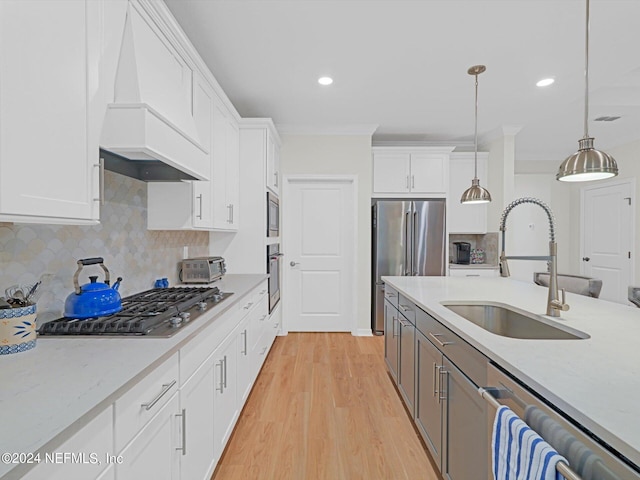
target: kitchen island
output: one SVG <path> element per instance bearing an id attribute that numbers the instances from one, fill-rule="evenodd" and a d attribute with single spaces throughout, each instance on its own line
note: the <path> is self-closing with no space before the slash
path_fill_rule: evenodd
<path id="1" fill-rule="evenodd" d="M 533 284 L 505 278 L 406 277 L 382 277 L 384 281 L 504 369 L 636 464 L 640 466 L 640 354 L 637 346 L 640 335 L 640 309 L 588 297 L 567 293 L 567 303 L 572 307 L 558 318 L 545 317 L 551 322 L 586 333 L 590 338 L 566 340 L 550 340 L 509 338 L 491 333 L 463 318 L 441 304 L 458 301 L 495 302 L 509 305 L 535 314 L 544 315 L 547 299 L 547 288 Z"/>
<path id="2" fill-rule="evenodd" d="M 217 329 L 218 338 L 223 338 L 233 330 L 244 309 L 248 312 L 258 304 L 251 296 L 257 291 L 262 299 L 259 305 L 266 305 L 266 281 L 268 274 L 228 275 L 214 284 L 222 291 L 234 294 L 168 338 L 120 337 L 67 337 L 61 338 L 39 337 L 35 348 L 26 352 L 0 357 L 0 414 L 2 429 L 0 453 L 44 454 L 55 450 L 142 381 L 158 367 L 179 356 L 181 361 L 187 360 L 185 354 L 197 353 L 199 336 Z M 0 476 L 1 480 L 19 478 L 35 465 L 22 462 L 4 462 L 0 463 Z M 177 388 L 188 378 L 177 378 Z M 102 456 L 106 452 L 95 452 Z M 252 303 L 245 305 L 248 298 Z M 247 348 L 245 339 L 244 352 Z"/>

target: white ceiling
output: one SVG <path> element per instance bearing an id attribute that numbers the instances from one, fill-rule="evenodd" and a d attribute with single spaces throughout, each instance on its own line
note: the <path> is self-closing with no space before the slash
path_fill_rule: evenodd
<path id="1" fill-rule="evenodd" d="M 506 127 L 523 126 L 516 138 L 516 160 L 560 160 L 575 151 L 583 129 L 585 0 L 165 0 L 242 117 L 271 117 L 284 131 L 347 129 L 377 124 L 373 141 L 406 140 L 469 144 L 473 140 L 474 78 L 466 73 L 471 65 L 485 64 L 488 70 L 479 77 L 479 134 L 485 141 Z M 640 138 L 640 0 L 591 0 L 590 67 L 590 120 L 606 115 L 623 117 L 615 122 L 590 122 L 589 131 L 596 139 L 596 148 L 605 150 Z M 542 90 L 534 85 L 539 79 L 553 75 L 557 83 Z M 327 88 L 317 84 L 317 77 L 330 74 L 336 82 Z"/>

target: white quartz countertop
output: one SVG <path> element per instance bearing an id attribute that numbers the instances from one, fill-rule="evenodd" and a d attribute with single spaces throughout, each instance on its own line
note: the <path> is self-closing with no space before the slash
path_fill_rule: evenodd
<path id="1" fill-rule="evenodd" d="M 547 288 L 506 278 L 424 277 L 383 277 L 383 281 L 396 289 L 476 348 L 631 460 L 640 466 L 640 309 L 598 299 L 567 293 L 567 301 L 571 310 L 561 313 L 561 318 L 544 317 L 560 324 L 587 333 L 591 338 L 575 340 L 528 340 L 504 337 L 489 332 L 457 315 L 443 306 L 440 302 L 453 301 L 498 301 L 542 316 L 546 310 Z"/>
<path id="2" fill-rule="evenodd" d="M 35 348 L 25 352 L 0 357 L 0 453 L 8 452 L 31 453 L 52 451 L 153 369 L 174 353 L 267 278 L 266 274 L 230 275 L 212 284 L 224 292 L 233 292 L 234 294 L 186 326 L 171 338 L 115 337 L 39 337 Z M 15 465 L 0 464 L 0 478 L 11 478 L 12 474 L 6 475 Z"/>

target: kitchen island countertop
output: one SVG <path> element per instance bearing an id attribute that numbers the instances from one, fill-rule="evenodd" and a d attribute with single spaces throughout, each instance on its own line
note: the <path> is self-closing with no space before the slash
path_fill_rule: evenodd
<path id="1" fill-rule="evenodd" d="M 267 278 L 265 274 L 249 275 L 227 275 L 210 286 L 235 293 L 169 338 L 109 337 L 39 337 L 35 348 L 26 352 L 0 357 L 0 414 L 2 433 L 0 437 L 0 452 L 36 453 L 53 451 L 149 372 L 167 359 Z M 12 471 L 17 465 L 0 464 L 0 479 L 19 477 L 18 470 L 24 471 L 24 465 Z"/>
<path id="2" fill-rule="evenodd" d="M 504 303 L 537 314 L 545 315 L 548 288 L 507 278 L 421 277 L 383 277 L 383 281 L 393 287 L 487 356 L 635 463 L 640 464 L 640 309 L 598 299 L 567 293 L 567 301 L 571 310 L 562 313 L 560 318 L 544 317 L 560 324 L 587 333 L 591 338 L 574 340 L 527 340 L 500 336 L 489 332 L 454 313 L 440 303 L 448 301 L 487 301 Z"/>

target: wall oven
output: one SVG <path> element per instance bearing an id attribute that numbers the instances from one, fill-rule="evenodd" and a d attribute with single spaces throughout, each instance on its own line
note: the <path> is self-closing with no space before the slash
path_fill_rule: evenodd
<path id="1" fill-rule="evenodd" d="M 270 275 L 268 283 L 269 299 L 269 313 L 271 313 L 280 300 L 281 270 L 281 262 L 283 254 L 281 253 L 279 244 L 267 245 L 267 273 Z"/>
<path id="2" fill-rule="evenodd" d="M 276 196 L 271 193 L 267 193 L 267 237 L 278 237 L 280 232 L 279 231 L 279 200 Z"/>

